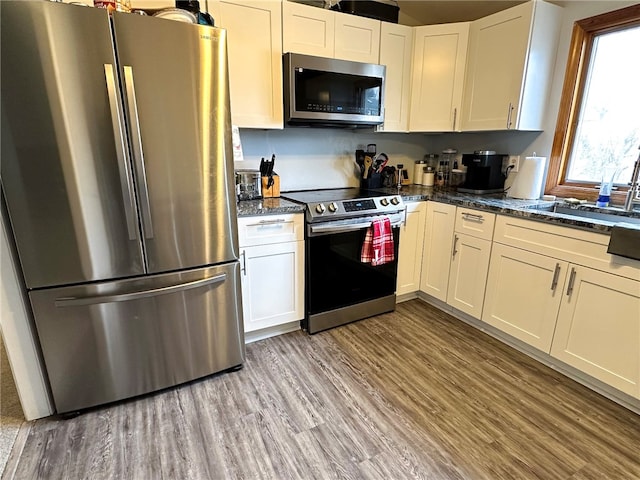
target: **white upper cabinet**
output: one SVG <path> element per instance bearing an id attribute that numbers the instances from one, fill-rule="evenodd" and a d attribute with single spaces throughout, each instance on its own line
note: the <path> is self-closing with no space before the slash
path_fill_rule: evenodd
<path id="1" fill-rule="evenodd" d="M 460 130 L 461 111 L 470 22 L 423 26 L 414 28 L 413 71 L 409 131 L 427 131 L 443 132 Z"/>
<path id="2" fill-rule="evenodd" d="M 230 85 L 230 96 L 232 123 L 242 128 L 266 128 L 279 129 L 283 128 L 282 38 L 282 25 L 281 2 L 277 1 L 214 0 L 208 2 L 209 13 L 213 16 L 216 25 L 228 31 L 228 54 Z"/>
<path id="3" fill-rule="evenodd" d="M 335 12 L 288 1 L 283 1 L 283 51 L 332 58 L 334 54 L 335 36 Z"/>
<path id="4" fill-rule="evenodd" d="M 283 4 L 283 39 L 284 51 L 317 56 L 377 64 L 379 59 L 381 22 L 376 20 L 296 3 L 285 0 Z"/>
<path id="5" fill-rule="evenodd" d="M 462 111 L 463 115 L 461 129 L 465 131 L 514 129 L 519 130 L 542 130 L 545 108 L 551 83 L 559 35 L 562 8 L 551 4 L 534 0 L 477 20 L 471 23 L 469 38 L 469 49 Z"/>
<path id="6" fill-rule="evenodd" d="M 412 62 L 413 27 L 383 22 L 381 26 L 379 63 L 386 66 L 385 89 L 385 122 L 377 131 L 396 132 L 407 132 L 409 128 L 409 111 L 411 80 Z"/>
<path id="7" fill-rule="evenodd" d="M 377 20 L 336 12 L 335 37 L 335 58 L 346 60 L 377 64 L 379 59 L 380 39 L 381 22 Z"/>

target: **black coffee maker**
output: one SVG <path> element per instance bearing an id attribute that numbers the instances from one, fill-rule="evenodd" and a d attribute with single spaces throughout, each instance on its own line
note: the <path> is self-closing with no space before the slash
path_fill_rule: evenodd
<path id="1" fill-rule="evenodd" d="M 508 155 L 504 154 L 498 154 L 494 151 L 483 150 L 476 151 L 472 154 L 463 154 L 462 159 L 462 164 L 467 167 L 466 175 L 464 184 L 457 188 L 458 192 L 478 194 L 483 194 L 503 192 L 506 176 L 503 172 L 502 168 L 508 159 Z"/>

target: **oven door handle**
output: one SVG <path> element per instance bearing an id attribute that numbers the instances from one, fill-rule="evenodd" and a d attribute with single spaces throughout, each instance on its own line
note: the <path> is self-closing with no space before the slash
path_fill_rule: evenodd
<path id="1" fill-rule="evenodd" d="M 364 222 L 338 225 L 332 224 L 310 225 L 309 230 L 310 235 L 318 235 L 336 233 L 341 233 L 359 230 L 370 227 L 372 225 L 373 221 L 366 221 Z M 404 221 L 402 217 L 398 220 L 391 223 L 391 227 L 394 228 L 401 226 Z"/>

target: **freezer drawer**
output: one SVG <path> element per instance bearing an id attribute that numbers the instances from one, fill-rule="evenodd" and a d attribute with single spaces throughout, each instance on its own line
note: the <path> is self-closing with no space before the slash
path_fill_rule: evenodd
<path id="1" fill-rule="evenodd" d="M 242 364 L 244 360 L 244 341 L 240 298 L 239 265 L 238 261 L 220 266 L 141 278 L 80 286 L 56 288 L 29 292 L 57 413 L 69 412 L 150 392 L 182 383 Z"/>

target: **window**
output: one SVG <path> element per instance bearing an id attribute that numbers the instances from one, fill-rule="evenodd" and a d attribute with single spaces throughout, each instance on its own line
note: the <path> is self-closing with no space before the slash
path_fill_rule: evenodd
<path id="1" fill-rule="evenodd" d="M 595 200 L 598 186 L 605 172 L 613 176 L 618 189 L 613 196 L 614 201 L 622 202 L 640 146 L 640 90 L 638 82 L 640 75 L 640 62 L 636 61 L 640 44 L 640 4 L 623 9 L 578 21 L 574 25 L 561 102 L 551 156 L 546 192 L 562 196 L 573 196 Z"/>

